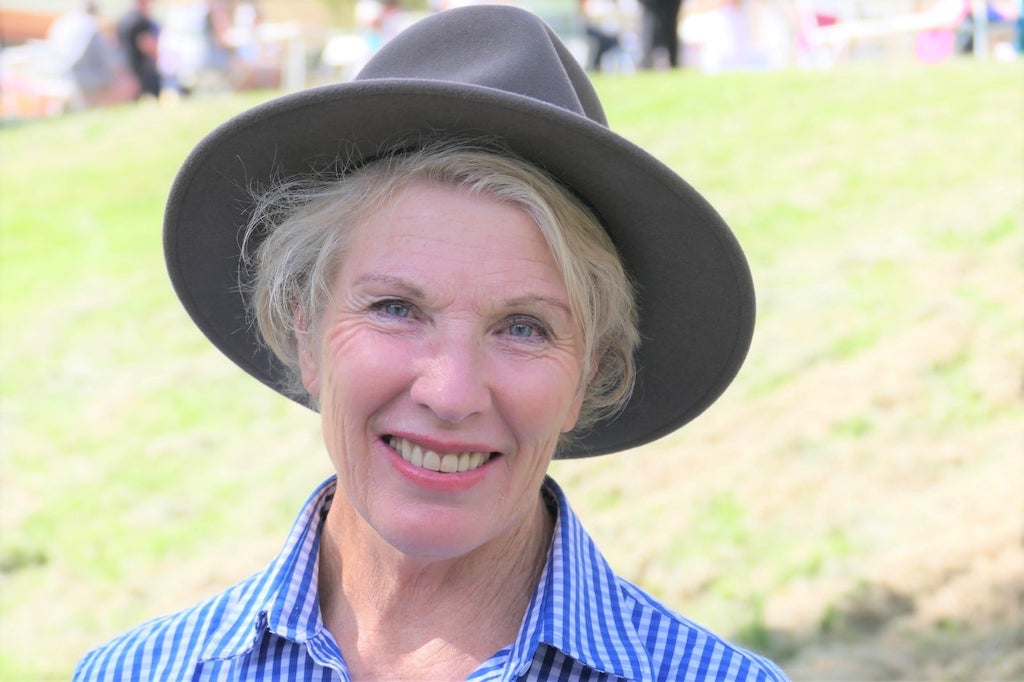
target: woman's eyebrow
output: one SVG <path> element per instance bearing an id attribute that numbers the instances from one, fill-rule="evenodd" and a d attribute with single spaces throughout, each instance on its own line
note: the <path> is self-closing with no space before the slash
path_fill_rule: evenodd
<path id="1" fill-rule="evenodd" d="M 374 273 L 370 273 L 358 277 L 354 283 L 354 286 L 376 285 L 383 285 L 387 288 L 397 290 L 404 295 L 413 298 L 424 298 L 425 294 L 422 289 L 404 278 L 392 275 Z"/>
<path id="2" fill-rule="evenodd" d="M 535 304 L 539 304 L 555 308 L 559 310 L 571 318 L 572 314 L 568 304 L 562 300 L 541 295 L 528 295 L 507 301 L 507 305 L 511 307 L 521 306 Z"/>

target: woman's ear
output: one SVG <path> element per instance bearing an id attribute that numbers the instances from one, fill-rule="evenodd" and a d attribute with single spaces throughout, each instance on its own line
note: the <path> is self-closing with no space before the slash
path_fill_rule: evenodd
<path id="1" fill-rule="evenodd" d="M 310 331 L 307 314 L 301 307 L 297 307 L 293 315 L 293 328 L 295 336 L 300 371 L 303 384 L 306 389 L 313 398 L 319 398 L 320 382 L 319 351 L 313 347 L 314 336 Z"/>

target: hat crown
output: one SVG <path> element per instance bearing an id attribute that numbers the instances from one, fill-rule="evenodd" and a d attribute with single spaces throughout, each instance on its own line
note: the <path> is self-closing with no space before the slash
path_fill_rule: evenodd
<path id="1" fill-rule="evenodd" d="M 409 79 L 488 88 L 541 101 L 607 126 L 607 120 L 595 90 L 578 62 L 554 33 L 539 17 L 527 11 L 512 6 L 468 6 L 444 11 L 417 22 L 402 32 L 401 39 L 389 41 L 376 53 L 354 79 L 358 81 Z"/>

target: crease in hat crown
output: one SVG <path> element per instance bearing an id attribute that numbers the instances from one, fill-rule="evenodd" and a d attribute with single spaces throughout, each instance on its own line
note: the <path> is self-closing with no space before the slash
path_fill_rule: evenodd
<path id="1" fill-rule="evenodd" d="M 468 6 L 438 13 L 421 20 L 403 31 L 400 39 L 385 44 L 364 66 L 354 80 L 358 82 L 391 79 L 409 79 L 488 88 L 550 104 L 607 126 L 607 119 L 595 90 L 572 55 L 543 20 L 530 12 L 512 6 Z"/>

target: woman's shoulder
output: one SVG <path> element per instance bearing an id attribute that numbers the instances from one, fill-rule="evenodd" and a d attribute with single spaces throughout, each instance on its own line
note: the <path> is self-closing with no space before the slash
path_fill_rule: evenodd
<path id="1" fill-rule="evenodd" d="M 734 643 L 683 616 L 630 581 L 617 577 L 619 589 L 636 632 L 651 660 L 656 679 L 665 680 L 688 679 L 720 679 L 732 682 L 788 682 L 788 676 L 772 661 Z"/>
<path id="2" fill-rule="evenodd" d="M 569 590 L 590 597 L 590 601 L 577 599 L 551 598 L 550 604 L 561 609 L 552 619 L 561 626 L 567 639 L 587 644 L 590 658 L 601 657 L 606 650 L 614 653 L 607 662 L 611 664 L 620 659 L 630 662 L 630 667 L 621 669 L 622 673 L 637 673 L 642 680 L 720 679 L 724 682 L 787 682 L 788 678 L 775 663 L 728 640 L 683 616 L 640 587 L 619 575 L 606 560 L 573 511 L 561 488 L 549 478 L 544 487 L 557 503 L 559 516 L 554 554 L 562 559 L 553 563 L 551 583 L 560 585 L 562 590 L 550 592 L 553 596 Z"/>

